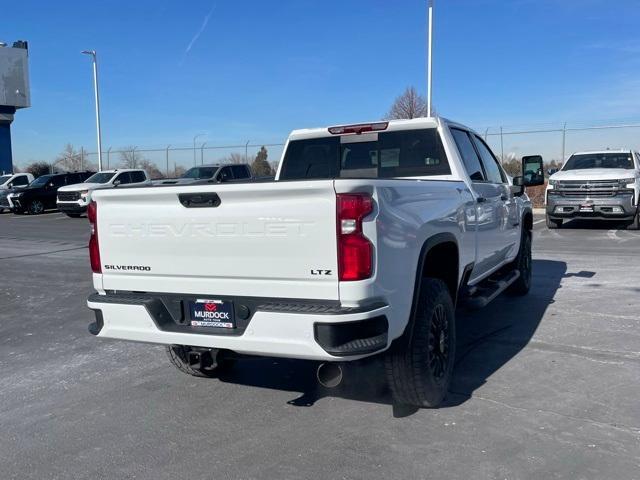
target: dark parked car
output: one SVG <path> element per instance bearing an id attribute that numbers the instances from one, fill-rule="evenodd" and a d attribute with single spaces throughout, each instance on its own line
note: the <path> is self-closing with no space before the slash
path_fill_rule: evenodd
<path id="1" fill-rule="evenodd" d="M 17 189 L 8 195 L 9 208 L 15 213 L 24 213 L 39 214 L 48 209 L 56 209 L 56 201 L 57 191 L 60 187 L 83 182 L 95 172 L 88 172 L 81 172 L 58 173 L 40 176 L 32 182 L 26 188 Z"/>
<path id="2" fill-rule="evenodd" d="M 252 178 L 252 172 L 248 164 L 240 164 L 228 165 L 210 164 L 193 167 L 186 171 L 180 178 L 174 179 L 165 179 L 154 181 L 153 185 L 186 185 L 207 180 L 219 183 L 234 181 L 244 181 Z"/>

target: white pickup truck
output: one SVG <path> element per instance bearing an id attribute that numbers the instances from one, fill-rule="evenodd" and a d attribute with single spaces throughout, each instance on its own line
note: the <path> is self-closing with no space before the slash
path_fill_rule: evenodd
<path id="1" fill-rule="evenodd" d="M 340 363 L 385 352 L 389 385 L 397 403 L 428 407 L 438 405 L 446 394 L 455 356 L 455 308 L 458 303 L 480 308 L 505 290 L 524 295 L 530 287 L 532 211 L 523 187 L 541 183 L 542 175 L 509 179 L 480 135 L 461 125 L 437 117 L 293 131 L 288 139 L 275 181 L 260 183 L 199 184 L 95 191 L 88 213 L 92 231 L 89 247 L 95 292 L 87 301 L 96 318 L 88 329 L 99 337 L 165 344 L 171 360 L 181 371 L 198 376 L 214 376 L 239 354 L 319 360 L 318 378 L 325 387 L 338 384 L 342 376 Z M 525 171 L 542 172 L 542 157 L 524 157 Z"/>
<path id="2" fill-rule="evenodd" d="M 546 220 L 548 228 L 553 229 L 561 227 L 564 221 L 576 218 L 596 220 L 613 220 L 627 223 L 627 229 L 638 230 L 640 226 L 640 154 L 632 150 L 624 149 L 622 150 L 606 150 L 575 153 L 569 157 L 561 169 L 550 177 L 546 190 Z"/>

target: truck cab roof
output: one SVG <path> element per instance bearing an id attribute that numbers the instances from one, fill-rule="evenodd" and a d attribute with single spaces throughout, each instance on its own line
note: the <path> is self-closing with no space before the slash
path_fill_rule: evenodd
<path id="1" fill-rule="evenodd" d="M 460 127 L 466 130 L 473 130 L 468 127 L 458 123 L 449 120 L 443 117 L 419 117 L 421 118 L 392 120 L 379 120 L 368 122 L 362 122 L 351 124 L 344 124 L 332 126 L 315 128 L 297 129 L 292 131 L 289 136 L 289 140 L 298 140 L 323 137 L 353 133 L 361 134 L 368 133 L 385 132 L 426 128 L 438 128 L 442 123 L 452 126 Z"/>

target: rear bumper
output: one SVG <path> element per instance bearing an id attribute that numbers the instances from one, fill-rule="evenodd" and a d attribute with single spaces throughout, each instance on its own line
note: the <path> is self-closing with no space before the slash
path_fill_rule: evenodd
<path id="1" fill-rule="evenodd" d="M 89 332 L 99 337 L 162 344 L 174 344 L 231 350 L 243 354 L 295 358 L 323 361 L 345 361 L 359 359 L 385 350 L 389 344 L 387 314 L 390 307 L 380 303 L 364 308 L 345 308 L 334 302 L 280 301 L 251 298 L 233 298 L 236 314 L 237 328 L 233 330 L 211 328 L 191 327 L 184 317 L 184 298 L 176 295 L 124 294 L 93 295 L 88 298 L 87 305 L 96 314 L 96 321 L 89 326 Z"/>
<path id="2" fill-rule="evenodd" d="M 582 218 L 623 219 L 632 219 L 637 211 L 637 207 L 633 201 L 633 195 L 619 195 L 611 197 L 577 198 L 571 198 L 548 194 L 547 200 L 546 212 L 548 216 L 559 219 Z M 593 207 L 593 212 L 587 212 L 581 211 L 581 206 L 590 205 Z"/>

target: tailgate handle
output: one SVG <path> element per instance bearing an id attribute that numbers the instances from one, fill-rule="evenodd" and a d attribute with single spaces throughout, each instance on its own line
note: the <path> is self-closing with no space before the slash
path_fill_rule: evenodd
<path id="1" fill-rule="evenodd" d="M 218 207 L 221 203 L 220 197 L 215 193 L 190 193 L 186 194 L 178 194 L 179 201 L 184 207 L 189 208 L 213 208 Z"/>

